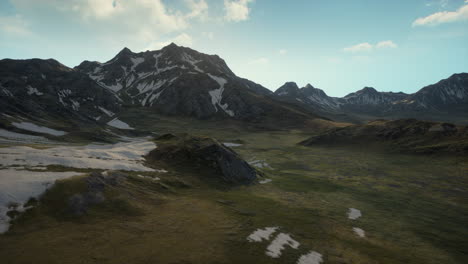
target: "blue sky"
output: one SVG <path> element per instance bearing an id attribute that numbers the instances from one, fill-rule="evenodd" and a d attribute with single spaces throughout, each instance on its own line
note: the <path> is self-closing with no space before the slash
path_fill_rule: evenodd
<path id="1" fill-rule="evenodd" d="M 0 58 L 24 59 L 29 58 L 54 58 L 71 68 L 84 60 L 108 61 L 124 47 L 128 47 L 135 52 L 160 48 L 171 42 L 190 47 L 208 54 L 219 54 L 237 75 L 250 79 L 274 91 L 286 81 L 294 81 L 303 86 L 308 83 L 323 90 L 331 96 L 342 96 L 369 85 L 381 91 L 403 91 L 409 93 L 448 77 L 453 73 L 468 72 L 468 0 L 394 0 L 390 1 L 358 0 L 150 0 L 0 0 Z"/>

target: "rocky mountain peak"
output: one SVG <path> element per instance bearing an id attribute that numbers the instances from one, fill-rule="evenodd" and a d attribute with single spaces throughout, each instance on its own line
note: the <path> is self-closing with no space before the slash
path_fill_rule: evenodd
<path id="1" fill-rule="evenodd" d="M 132 55 L 133 53 L 129 48 L 125 47 L 117 54 L 120 55 Z"/>
<path id="2" fill-rule="evenodd" d="M 298 86 L 295 82 L 287 82 L 275 91 L 275 94 L 281 96 L 286 96 L 286 95 L 290 96 L 294 96 L 300 93 L 300 90 Z"/>
<path id="3" fill-rule="evenodd" d="M 378 93 L 378 92 L 375 88 L 371 87 L 365 87 L 359 91 L 358 90 L 358 94 L 359 92 L 364 93 Z"/>

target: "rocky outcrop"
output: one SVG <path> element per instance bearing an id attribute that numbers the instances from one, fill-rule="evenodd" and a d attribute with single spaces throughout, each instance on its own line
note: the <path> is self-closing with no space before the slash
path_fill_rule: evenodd
<path id="1" fill-rule="evenodd" d="M 394 121 L 380 120 L 373 121 L 363 125 L 356 125 L 340 128 L 332 129 L 320 134 L 311 137 L 299 143 L 304 146 L 323 145 L 350 145 L 348 144 L 358 145 L 378 143 L 384 143 L 399 150 L 422 153 L 468 153 L 468 128 L 463 126 L 458 126 L 448 123 L 441 123 L 421 121 L 414 119 L 403 119 Z"/>
<path id="2" fill-rule="evenodd" d="M 175 164 L 184 164 L 193 166 L 193 169 L 205 169 L 212 170 L 216 176 L 220 178 L 225 182 L 231 184 L 252 184 L 257 178 L 256 170 L 252 167 L 234 151 L 220 143 L 214 139 L 206 137 L 197 137 L 186 135 L 175 136 L 173 135 L 163 135 L 157 139 L 158 147 L 149 153 L 146 157 L 149 163 L 157 161 L 163 161 Z"/>
<path id="3" fill-rule="evenodd" d="M 120 184 L 127 178 L 126 174 L 119 172 L 107 171 L 103 173 L 97 172 L 92 172 L 86 180 L 87 187 L 86 191 L 75 195 L 71 196 L 68 201 L 68 207 L 71 214 L 78 216 L 85 214 L 90 206 L 104 202 L 106 199 L 104 195 L 104 191 L 106 187 L 111 186 L 116 186 Z"/>

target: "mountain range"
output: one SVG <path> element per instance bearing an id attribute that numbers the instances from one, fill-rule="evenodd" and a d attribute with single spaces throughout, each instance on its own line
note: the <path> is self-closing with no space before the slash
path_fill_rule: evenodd
<path id="1" fill-rule="evenodd" d="M 300 89 L 295 82 L 288 82 L 274 92 L 254 82 L 237 76 L 220 56 L 203 54 L 192 49 L 178 46 L 173 43 L 159 50 L 134 53 L 126 47 L 110 60 L 104 63 L 86 60 L 74 68 L 67 67 L 53 59 L 45 60 L 38 59 L 18 60 L 5 59 L 0 61 L 0 110 L 4 116 L 17 115 L 26 117 L 43 118 L 47 116 L 100 123 L 107 122 L 126 109 L 138 107 L 149 108 L 164 115 L 193 117 L 199 119 L 231 119 L 254 123 L 270 122 L 278 125 L 291 124 L 300 125 L 312 119 L 319 119 L 356 122 L 378 118 L 404 118 L 409 117 L 432 120 L 466 122 L 468 110 L 468 73 L 454 74 L 449 78 L 424 88 L 413 94 L 386 92 L 379 92 L 372 88 L 368 87 L 341 98 L 327 96 L 325 92 L 309 84 Z"/>
<path id="2" fill-rule="evenodd" d="M 449 120 L 456 121 L 467 121 L 468 105 L 468 73 L 455 74 L 435 84 L 427 86 L 417 92 L 412 94 L 389 92 L 380 92 L 371 87 L 366 87 L 356 92 L 352 93 L 340 98 L 328 96 L 323 90 L 316 88 L 309 84 L 300 89 L 295 82 L 288 82 L 275 91 L 275 95 L 282 98 L 284 101 L 295 102 L 325 116 L 329 116 L 333 119 L 340 118 L 339 115 L 345 115 L 349 118 L 366 120 L 381 118 L 397 119 L 400 118 L 415 118 L 439 121 L 445 121 Z"/>

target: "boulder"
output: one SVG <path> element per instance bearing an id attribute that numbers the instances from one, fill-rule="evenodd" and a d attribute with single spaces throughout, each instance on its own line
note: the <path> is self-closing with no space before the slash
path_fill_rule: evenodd
<path id="1" fill-rule="evenodd" d="M 192 165 L 195 167 L 203 167 L 214 170 L 215 174 L 220 177 L 223 181 L 233 184 L 252 184 L 257 178 L 256 170 L 252 167 L 235 152 L 230 148 L 223 145 L 213 138 L 203 137 L 197 137 L 186 135 L 176 136 L 173 135 L 169 136 L 162 136 L 158 143 L 158 148 L 150 152 L 146 157 L 149 162 L 160 160 L 168 162 L 180 162 Z"/>

